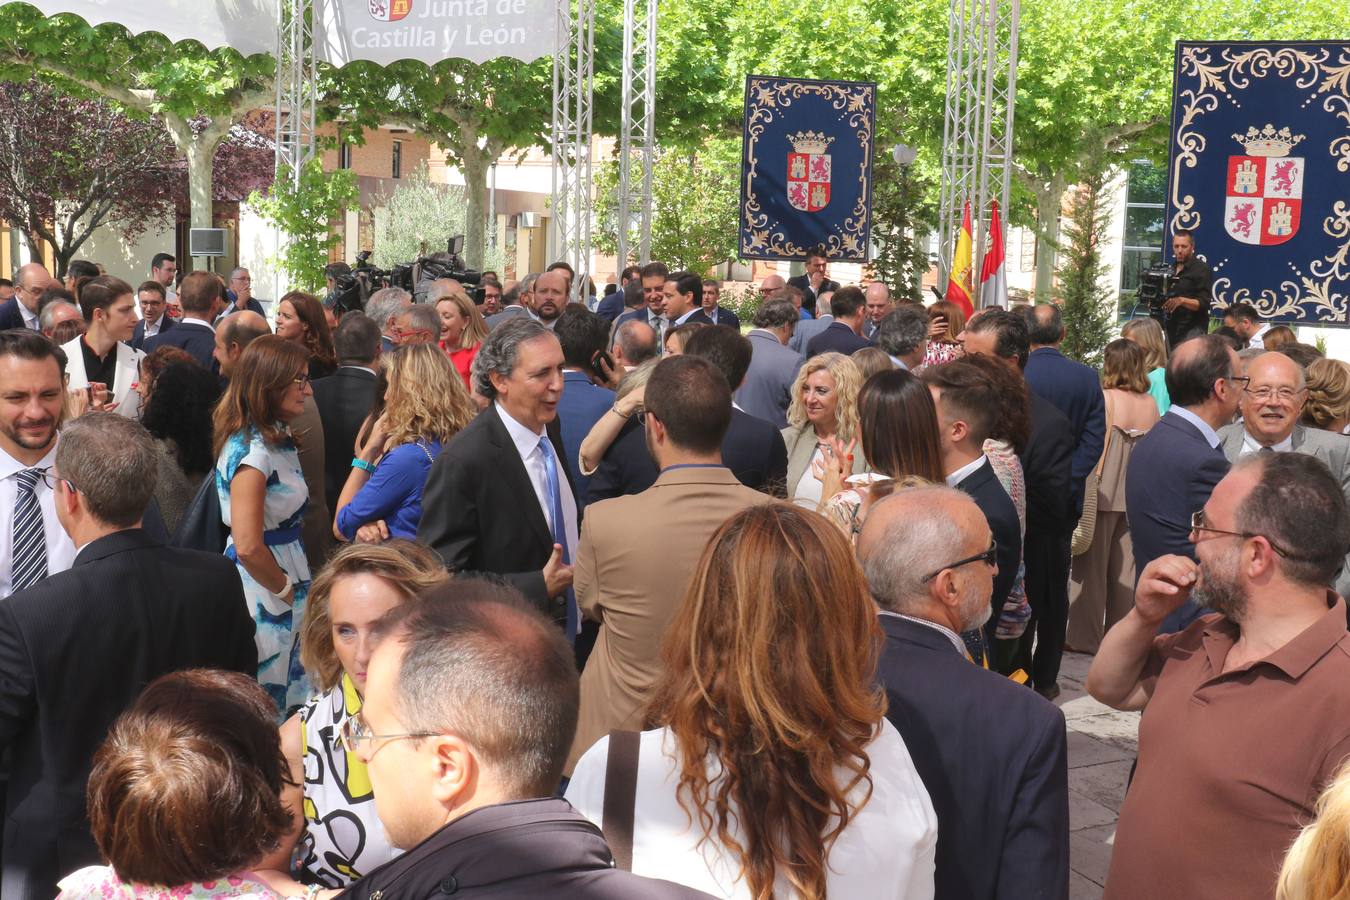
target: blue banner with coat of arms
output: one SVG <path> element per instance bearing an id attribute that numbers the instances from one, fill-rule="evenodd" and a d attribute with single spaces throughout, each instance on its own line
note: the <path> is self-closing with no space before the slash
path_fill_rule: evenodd
<path id="1" fill-rule="evenodd" d="M 1350 42 L 1179 42 L 1176 48 L 1167 212 L 1168 236 L 1183 228 L 1194 232 L 1196 248 L 1214 271 L 1214 313 L 1237 302 L 1250 302 L 1266 320 L 1291 324 L 1350 325 L 1346 307 L 1350 293 Z"/>
<path id="2" fill-rule="evenodd" d="M 872 159 L 876 97 L 875 83 L 807 80 L 753 75 L 747 77 L 743 142 L 739 254 L 745 259 L 786 260 L 804 259 L 809 251 L 822 246 L 830 259 L 864 262 L 868 258 L 871 211 Z"/>

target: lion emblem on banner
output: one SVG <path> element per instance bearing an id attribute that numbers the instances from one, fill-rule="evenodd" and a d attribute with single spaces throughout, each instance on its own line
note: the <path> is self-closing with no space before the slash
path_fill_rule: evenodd
<path id="1" fill-rule="evenodd" d="M 369 13 L 373 19 L 383 22 L 394 22 L 404 19 L 411 11 L 413 0 L 369 0 Z"/>
<path id="2" fill-rule="evenodd" d="M 828 205 L 830 197 L 831 167 L 831 157 L 826 151 L 835 138 L 811 131 L 787 135 L 794 151 L 788 154 L 787 169 L 787 190 L 789 203 L 796 209 L 808 212 L 818 212 Z"/>
<path id="3" fill-rule="evenodd" d="M 1236 240 L 1250 245 L 1278 245 L 1291 239 L 1298 231 L 1301 215 L 1305 160 L 1300 157 L 1289 157 L 1290 150 L 1305 139 L 1303 135 L 1293 135 L 1288 127 L 1277 130 L 1271 123 L 1259 130 L 1252 125 L 1245 135 L 1234 134 L 1233 138 L 1245 147 L 1246 154 L 1230 156 L 1228 160 L 1224 229 Z"/>

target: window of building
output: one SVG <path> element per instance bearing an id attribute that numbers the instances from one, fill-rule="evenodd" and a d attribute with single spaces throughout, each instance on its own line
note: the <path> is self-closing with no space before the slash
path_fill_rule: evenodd
<path id="1" fill-rule="evenodd" d="M 395 139 L 392 143 L 392 177 L 396 179 L 401 178 L 402 148 L 402 142 Z"/>
<path id="2" fill-rule="evenodd" d="M 339 144 L 338 153 L 338 168 L 345 170 L 351 169 L 352 165 L 351 154 L 351 145 L 344 140 Z"/>
<path id="3" fill-rule="evenodd" d="M 1129 168 L 1120 283 L 1119 287 L 1121 318 L 1127 318 L 1134 306 L 1140 272 L 1161 261 L 1165 226 L 1166 168 L 1140 158 L 1131 162 Z"/>

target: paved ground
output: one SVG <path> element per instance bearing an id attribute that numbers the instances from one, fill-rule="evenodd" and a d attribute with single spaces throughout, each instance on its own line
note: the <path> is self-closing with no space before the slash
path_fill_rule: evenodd
<path id="1" fill-rule="evenodd" d="M 1071 848 L 1070 900 L 1094 900 L 1101 897 L 1111 853 L 1115 824 L 1137 744 L 1138 713 L 1119 713 L 1098 703 L 1086 694 L 1082 686 L 1092 657 L 1083 654 L 1065 653 L 1060 676 L 1061 694 L 1055 702 L 1065 714 L 1068 730 Z"/>

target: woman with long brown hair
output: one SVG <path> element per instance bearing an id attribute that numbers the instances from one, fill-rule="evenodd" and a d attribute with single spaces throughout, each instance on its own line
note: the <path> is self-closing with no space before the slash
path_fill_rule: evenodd
<path id="1" fill-rule="evenodd" d="M 781 502 L 753 507 L 732 517 L 717 531 L 696 567 L 691 585 L 667 632 L 662 651 L 665 673 L 655 687 L 638 753 L 632 871 L 730 898 L 932 898 L 937 824 L 932 805 L 901 737 L 884 717 L 886 699 L 874 680 L 881 639 L 875 606 L 848 540 L 821 517 Z M 566 797 L 592 821 L 601 822 L 610 739 L 605 737 L 580 758 Z"/>
<path id="2" fill-rule="evenodd" d="M 962 309 L 953 302 L 946 300 L 938 300 L 929 306 L 927 310 L 932 326 L 923 365 L 928 366 L 937 365 L 960 358 L 963 354 L 963 349 L 958 337 L 965 328 L 966 317 Z"/>
<path id="3" fill-rule="evenodd" d="M 302 618 L 311 576 L 301 539 L 301 525 L 309 494 L 289 424 L 303 413 L 306 398 L 312 394 L 308 373 L 309 356 L 303 346 L 269 334 L 250 343 L 234 366 L 227 390 L 217 405 L 213 419 L 216 482 L 223 522 L 232 532 L 225 552 L 236 564 L 255 619 L 259 681 L 273 698 L 282 717 L 307 699 L 309 688 L 300 660 L 296 626 Z"/>
<path id="4" fill-rule="evenodd" d="M 305 347 L 309 355 L 307 374 L 313 380 L 332 375 L 338 367 L 331 332 L 321 302 L 312 295 L 297 291 L 292 291 L 281 298 L 277 305 L 275 329 L 275 335 Z"/>

